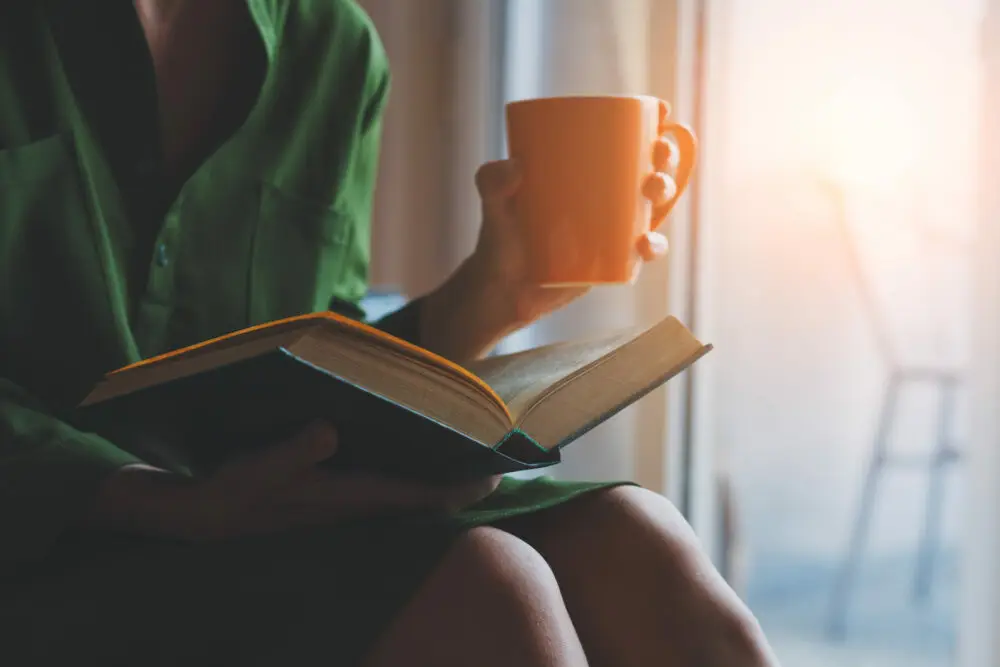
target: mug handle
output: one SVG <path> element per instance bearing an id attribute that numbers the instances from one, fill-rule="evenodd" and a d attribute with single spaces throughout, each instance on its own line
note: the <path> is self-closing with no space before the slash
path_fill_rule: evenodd
<path id="1" fill-rule="evenodd" d="M 661 106 L 660 122 L 658 134 L 661 137 L 668 135 L 675 139 L 679 154 L 679 160 L 674 179 L 676 186 L 676 193 L 672 198 L 663 204 L 654 207 L 651 222 L 651 229 L 655 230 L 668 216 L 687 187 L 696 163 L 697 147 L 697 141 L 691 129 L 682 124 L 665 121 L 670 110 L 668 105 L 664 102 Z"/>

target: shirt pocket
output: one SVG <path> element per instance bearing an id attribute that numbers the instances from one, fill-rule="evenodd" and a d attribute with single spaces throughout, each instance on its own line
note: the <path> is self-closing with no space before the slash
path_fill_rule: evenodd
<path id="1" fill-rule="evenodd" d="M 108 289 L 106 257 L 100 252 L 93 224 L 89 201 L 85 194 L 73 138 L 67 133 L 62 133 L 0 151 L 0 334 L 0 350 L 18 350 L 18 355 L 3 355 L 1 373 L 46 399 L 57 399 L 48 391 L 60 386 L 69 396 L 80 389 L 75 383 L 86 383 L 123 360 Z M 45 375 L 48 369 L 59 369 L 60 382 L 55 383 Z"/>
<path id="2" fill-rule="evenodd" d="M 349 212 L 292 193 L 265 182 L 261 188 L 259 212 L 252 253 L 249 302 L 251 323 L 259 323 L 302 314 L 327 310 L 332 297 L 338 292 L 346 274 L 345 260 L 354 234 L 354 221 Z"/>
<path id="3" fill-rule="evenodd" d="M 30 217 L 34 224 L 39 219 L 56 219 L 55 213 L 65 212 L 57 209 L 78 208 L 81 203 L 77 186 L 76 167 L 70 137 L 61 133 L 26 144 L 0 150 L 0 206 L 0 215 L 9 229 L 12 224 L 25 223 Z"/>

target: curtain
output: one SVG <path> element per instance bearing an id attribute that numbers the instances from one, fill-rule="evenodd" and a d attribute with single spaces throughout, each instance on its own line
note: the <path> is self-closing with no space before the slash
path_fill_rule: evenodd
<path id="1" fill-rule="evenodd" d="M 493 146 L 496 120 L 493 110 L 500 104 L 496 77 L 499 70 L 494 54 L 496 42 L 493 17 L 500 3 L 490 0 L 359 0 L 378 29 L 390 60 L 393 81 L 384 121 L 380 174 L 376 192 L 372 245 L 372 282 L 375 287 L 398 289 L 412 297 L 427 292 L 443 281 L 474 247 L 480 214 L 473 179 L 475 168 L 484 161 L 498 157 Z"/>
<path id="2" fill-rule="evenodd" d="M 567 94 L 652 94 L 671 100 L 681 117 L 690 102 L 678 96 L 682 56 L 679 1 L 665 0 L 361 0 L 383 37 L 393 70 L 394 84 L 387 111 L 373 233 L 373 270 L 376 285 L 400 289 L 413 296 L 436 286 L 473 248 L 480 220 L 472 176 L 479 163 L 503 156 L 502 104 L 510 99 Z M 552 475 L 580 479 L 632 478 L 662 493 L 667 490 L 669 451 L 664 447 L 672 430 L 667 418 L 668 393 L 660 389 L 572 445 Z M 637 286 L 598 289 L 578 302 L 540 322 L 507 344 L 507 348 L 540 344 L 620 327 L 652 323 L 669 312 L 679 312 L 685 300 L 677 291 L 685 282 L 674 277 L 684 263 L 671 260 L 647 267 Z M 672 225 L 673 244 L 683 252 L 686 207 L 681 205 Z"/>
<path id="3" fill-rule="evenodd" d="M 1000 505 L 1000 486 L 997 481 L 1000 470 L 1000 415 L 996 405 L 1000 390 L 1000 265 L 997 261 L 1000 251 L 1000 193 L 995 184 L 1000 169 L 1000 14 L 1000 0 L 987 0 L 981 40 L 983 64 L 980 102 L 981 106 L 979 173 L 979 224 L 975 255 L 974 320 L 972 342 L 974 363 L 971 367 L 972 424 L 966 458 L 967 476 L 965 542 L 962 565 L 962 602 L 959 613 L 958 667 L 992 667 L 1000 663 L 1000 635 L 996 632 L 1000 617 L 1000 527 L 997 520 L 997 509 Z"/>

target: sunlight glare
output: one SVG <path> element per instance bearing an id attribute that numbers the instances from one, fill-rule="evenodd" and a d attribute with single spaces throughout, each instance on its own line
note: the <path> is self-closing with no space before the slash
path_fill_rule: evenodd
<path id="1" fill-rule="evenodd" d="M 855 81 L 839 88 L 820 110 L 816 135 L 819 165 L 825 177 L 832 179 L 844 186 L 871 188 L 898 187 L 916 165 L 924 140 L 921 136 L 920 106 L 894 90 L 890 82 L 873 81 L 862 83 Z"/>

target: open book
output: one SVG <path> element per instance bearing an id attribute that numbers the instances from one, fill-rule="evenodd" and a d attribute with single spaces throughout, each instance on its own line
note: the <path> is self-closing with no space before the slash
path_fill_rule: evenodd
<path id="1" fill-rule="evenodd" d="M 365 468 L 428 479 L 453 480 L 545 466 L 558 462 L 561 448 L 691 365 L 711 348 L 699 342 L 676 318 L 666 318 L 648 329 L 625 331 L 589 340 L 557 343 L 514 354 L 490 357 L 461 367 L 430 352 L 361 323 L 329 312 L 267 323 L 141 362 L 108 374 L 83 401 L 80 409 L 81 423 L 128 448 L 155 441 L 192 469 L 211 469 L 246 447 L 262 446 L 284 438 L 312 419 L 327 418 L 337 427 L 340 447 L 330 465 Z"/>

